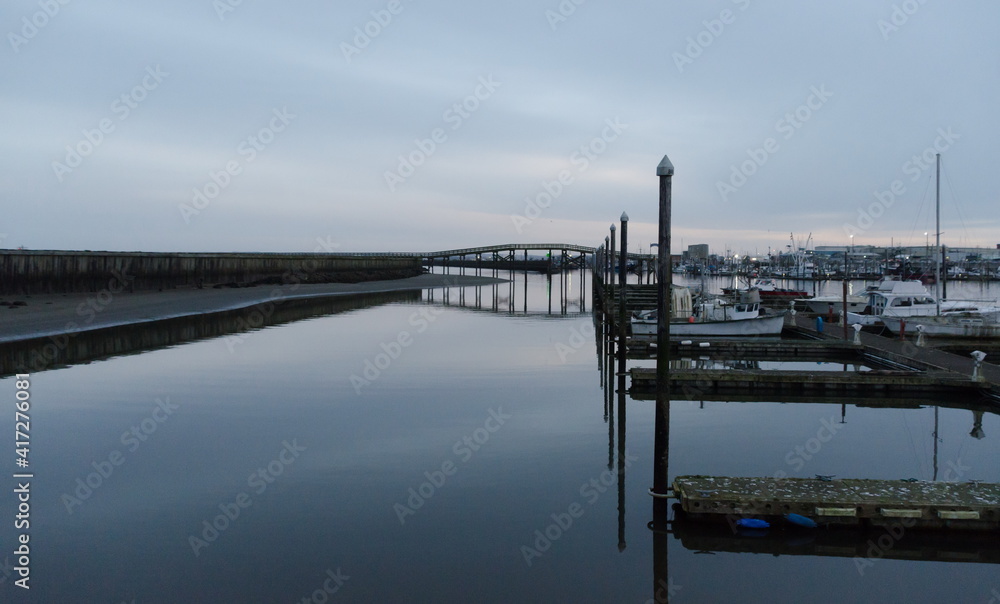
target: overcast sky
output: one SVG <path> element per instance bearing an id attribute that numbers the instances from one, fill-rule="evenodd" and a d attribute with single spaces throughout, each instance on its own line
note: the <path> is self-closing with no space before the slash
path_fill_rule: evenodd
<path id="1" fill-rule="evenodd" d="M 563 0 L 480 3 L 422 0 L 281 3 L 258 0 L 178 0 L 155 3 L 11 0 L 2 4 L 0 183 L 3 197 L 0 248 L 178 251 L 311 251 L 324 245 L 338 251 L 424 251 L 511 242 L 603 243 L 609 224 L 628 211 L 632 250 L 655 241 L 658 195 L 656 167 L 665 153 L 673 161 L 673 251 L 707 242 L 715 253 L 782 250 L 790 237 L 820 245 L 899 243 L 922 246 L 934 233 L 933 154 L 942 152 L 942 242 L 952 246 L 1000 244 L 1000 208 L 997 183 L 1000 83 L 1000 4 L 994 1 L 911 0 L 634 2 Z"/>

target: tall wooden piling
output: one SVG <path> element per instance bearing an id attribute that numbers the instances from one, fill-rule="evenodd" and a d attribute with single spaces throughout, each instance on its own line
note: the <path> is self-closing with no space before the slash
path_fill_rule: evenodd
<path id="1" fill-rule="evenodd" d="M 654 422 L 654 480 L 653 484 L 654 504 L 654 524 L 666 521 L 668 505 L 664 497 L 670 489 L 669 472 L 669 371 L 670 331 L 669 327 L 672 275 L 670 264 L 670 249 L 672 178 L 675 169 L 665 154 L 657 168 L 659 180 L 659 218 L 658 241 L 657 282 L 658 291 L 657 300 L 658 325 L 657 330 L 657 352 L 656 371 L 658 379 L 657 398 Z"/>
<path id="2" fill-rule="evenodd" d="M 628 215 L 624 211 L 621 216 L 621 245 L 619 267 L 619 294 L 618 331 L 619 343 L 618 350 L 619 354 L 618 371 L 623 380 L 626 369 L 626 335 L 627 331 L 626 302 L 627 260 L 627 239 Z"/>

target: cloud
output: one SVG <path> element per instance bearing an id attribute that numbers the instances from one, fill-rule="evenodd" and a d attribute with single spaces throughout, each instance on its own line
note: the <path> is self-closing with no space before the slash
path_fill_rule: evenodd
<path id="1" fill-rule="evenodd" d="M 738 1 L 693 5 L 626 6 L 584 2 L 553 30 L 545 14 L 552 6 L 524 1 L 473 7 L 452 1 L 428 5 L 401 0 L 401 8 L 360 53 L 347 62 L 339 46 L 389 5 L 383 1 L 354 5 L 309 2 L 289 7 L 244 2 L 220 19 L 210 2 L 190 0 L 153 7 L 95 1 L 85 11 L 69 3 L 26 45 L 0 58 L 6 79 L 0 106 L 11 118 L 0 156 L 9 168 L 0 181 L 20 205 L 8 228 L 20 244 L 35 248 L 134 249 L 137 244 L 182 250 L 294 250 L 310 240 L 318 220 L 348 225 L 359 249 L 436 248 L 511 240 L 510 217 L 569 165 L 573 152 L 599 134 L 605 119 L 617 118 L 631 126 L 522 235 L 548 240 L 558 235 L 586 245 L 603 241 L 604 227 L 626 209 L 637 225 L 656 222 L 656 165 L 665 152 L 674 161 L 674 241 L 705 241 L 717 247 L 783 246 L 787 232 L 813 233 L 817 244 L 843 244 L 843 225 L 902 174 L 902 164 L 932 143 L 939 127 L 962 133 L 943 158 L 951 184 L 942 213 L 948 237 L 970 244 L 995 244 L 995 193 L 989 179 L 992 139 L 1000 121 L 989 100 L 998 97 L 998 82 L 981 74 L 994 72 L 998 43 L 990 27 L 1000 8 L 986 3 L 958 6 L 927 3 L 886 39 L 877 22 L 891 18 L 892 6 L 858 0 L 823 6 Z M 191 225 L 168 217 L 235 154 L 239 143 L 260 129 L 274 107 L 287 107 L 300 117 Z M 55 179 L 49 166 L 112 112 L 112 103 L 136 85 L 151 64 L 171 73 L 63 183 Z M 927 225 L 924 174 L 865 234 L 872 244 L 921 239 Z M 444 128 L 448 138 L 395 193 L 387 189 L 384 174 L 436 128 Z M 720 199 L 717 186 L 771 136 L 781 145 L 727 201 Z M 777 122 L 807 101 L 812 87 L 825 85 L 835 94 L 787 140 Z M 491 76 L 503 84 L 453 131 L 444 112 L 474 93 L 479 78 Z M 691 43 L 702 46 L 697 59 L 679 72 L 671 57 Z M 37 6 L 4 5 L 5 23 L 17 24 Z M 726 9 L 735 16 L 721 31 L 714 22 Z"/>

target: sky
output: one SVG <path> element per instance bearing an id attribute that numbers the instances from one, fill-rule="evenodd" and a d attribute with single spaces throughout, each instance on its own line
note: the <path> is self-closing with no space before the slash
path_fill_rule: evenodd
<path id="1" fill-rule="evenodd" d="M 657 238 L 658 165 L 665 154 L 675 166 L 672 187 L 672 251 L 707 242 L 713 253 L 761 254 L 787 245 L 921 245 L 934 240 L 934 155 L 941 152 L 941 240 L 950 246 L 1000 245 L 1000 214 L 995 176 L 1000 125 L 1000 3 L 983 0 L 845 0 L 834 2 L 735 0 L 612 3 L 600 0 L 511 0 L 501 3 L 412 0 L 277 3 L 258 0 L 178 0 L 155 3 L 55 0 L 9 0 L 0 7 L 0 106 L 5 135 L 0 140 L 0 248 L 141 251 L 427 251 L 506 243 L 560 242 L 599 246 L 623 211 L 628 213 L 630 250 L 646 249 Z"/>

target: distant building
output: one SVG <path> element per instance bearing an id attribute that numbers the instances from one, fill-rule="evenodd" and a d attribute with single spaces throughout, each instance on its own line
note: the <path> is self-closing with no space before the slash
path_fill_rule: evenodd
<path id="1" fill-rule="evenodd" d="M 709 244 L 696 244 L 688 246 L 688 258 L 692 260 L 698 260 L 707 261 L 709 256 Z"/>
<path id="2" fill-rule="evenodd" d="M 934 246 L 923 245 L 886 247 L 869 245 L 862 245 L 816 246 L 815 251 L 817 255 L 833 256 L 847 252 L 854 257 L 865 255 L 884 258 L 890 256 L 933 257 Z M 995 251 L 991 248 L 961 247 L 955 247 L 944 245 L 948 257 L 952 259 L 965 258 L 970 255 L 986 260 L 993 260 L 1000 259 L 1000 244 Z"/>

